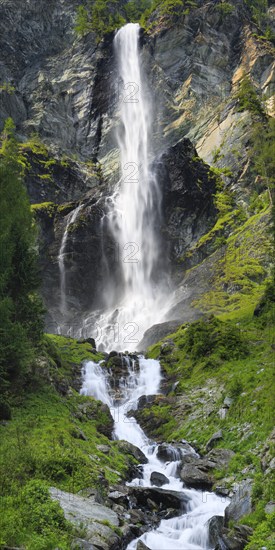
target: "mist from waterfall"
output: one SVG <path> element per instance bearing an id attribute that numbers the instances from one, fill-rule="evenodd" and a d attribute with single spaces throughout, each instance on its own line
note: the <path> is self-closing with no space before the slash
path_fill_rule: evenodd
<path id="1" fill-rule="evenodd" d="M 110 284 L 106 288 L 106 311 L 97 318 L 98 336 L 97 342 L 107 351 L 113 348 L 135 350 L 145 331 L 154 324 L 161 321 L 164 314 L 164 297 L 163 286 L 158 271 L 160 252 L 158 235 L 156 230 L 160 219 L 161 195 L 155 176 L 151 168 L 150 150 L 152 119 L 152 107 L 144 85 L 139 52 L 139 25 L 130 23 L 120 29 L 115 36 L 114 45 L 118 69 L 120 98 L 119 105 L 119 116 L 120 122 L 117 132 L 117 141 L 120 153 L 120 180 L 115 189 L 107 214 L 109 229 L 116 243 L 121 270 L 121 289 L 116 293 Z"/>

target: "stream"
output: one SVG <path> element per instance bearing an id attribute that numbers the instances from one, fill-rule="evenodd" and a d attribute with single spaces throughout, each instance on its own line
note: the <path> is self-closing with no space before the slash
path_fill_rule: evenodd
<path id="1" fill-rule="evenodd" d="M 108 371 L 92 361 L 86 363 L 83 373 L 83 385 L 80 394 L 92 396 L 108 405 L 114 419 L 115 425 L 113 437 L 120 440 L 126 440 L 142 450 L 148 460 L 147 464 L 143 465 L 143 475 L 141 479 L 134 479 L 127 484 L 145 487 L 154 487 L 150 480 L 152 472 L 157 472 L 166 476 L 169 482 L 162 486 L 161 490 L 167 489 L 183 493 L 187 501 L 187 512 L 181 516 L 161 521 L 157 528 L 128 543 L 127 550 L 136 550 L 139 539 L 151 550 L 210 550 L 207 523 L 210 518 L 217 515 L 222 517 L 229 500 L 218 496 L 213 493 L 186 488 L 180 479 L 178 473 L 179 466 L 183 457 L 184 451 L 178 452 L 174 450 L 174 460 L 165 463 L 157 458 L 158 445 L 148 439 L 141 427 L 134 418 L 127 416 L 128 411 L 135 409 L 141 396 L 160 394 L 161 370 L 159 361 L 139 356 L 139 369 L 135 360 L 126 356 L 128 374 L 126 378 L 121 377 L 119 386 L 120 394 L 119 402 L 111 388 L 109 375 Z M 186 445 L 186 453 L 195 453 L 191 446 Z"/>

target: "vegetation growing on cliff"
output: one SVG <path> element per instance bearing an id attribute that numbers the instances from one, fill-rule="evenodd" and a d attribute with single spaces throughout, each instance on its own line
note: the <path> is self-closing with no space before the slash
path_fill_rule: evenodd
<path id="1" fill-rule="evenodd" d="M 13 384 L 21 383 L 28 376 L 35 348 L 41 340 L 43 328 L 42 314 L 43 310 L 37 291 L 39 285 L 38 268 L 38 258 L 35 246 L 35 239 L 36 233 L 29 202 L 22 180 L 22 163 L 14 133 L 14 126 L 12 120 L 8 119 L 1 137 L 2 143 L 0 154 L 0 179 L 1 191 L 0 195 L 1 207 L 0 242 L 1 265 L 0 278 L 0 327 L 2 344 L 0 354 L 0 376 L 2 388 L 2 400 Z M 3 411 L 4 416 L 9 413 Z"/>
<path id="2" fill-rule="evenodd" d="M 99 40 L 107 33 L 121 27 L 127 22 L 139 22 L 143 28 L 152 28 L 158 19 L 164 17 L 169 21 L 170 19 L 174 20 L 176 16 L 187 15 L 191 9 L 198 7 L 202 3 L 198 0 L 133 0 L 120 4 L 115 0 L 87 0 L 77 8 L 76 31 L 81 37 L 90 32 L 94 32 Z M 260 28 L 263 28 L 265 32 L 264 38 L 273 40 L 274 36 L 267 22 L 267 14 L 268 4 L 267 0 L 244 0 L 246 5 L 251 11 L 251 15 Z M 230 2 L 221 1 L 214 4 L 216 10 L 224 17 L 230 15 L 234 10 L 234 4 Z"/>

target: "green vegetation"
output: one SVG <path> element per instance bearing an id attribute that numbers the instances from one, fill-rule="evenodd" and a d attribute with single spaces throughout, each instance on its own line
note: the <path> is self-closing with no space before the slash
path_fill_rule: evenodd
<path id="1" fill-rule="evenodd" d="M 250 8 L 252 16 L 254 20 L 258 25 L 260 27 L 264 26 L 266 22 L 267 18 L 268 0 L 245 0 L 246 5 Z"/>
<path id="2" fill-rule="evenodd" d="M 244 75 L 240 83 L 239 89 L 237 93 L 236 97 L 238 101 L 238 105 L 237 110 L 240 112 L 247 110 L 251 112 L 251 113 L 255 115 L 259 115 L 264 116 L 264 111 L 263 107 L 262 102 L 256 90 L 256 89 L 248 75 Z"/>
<path id="3" fill-rule="evenodd" d="M 154 29 L 163 18 L 167 21 L 175 22 L 177 17 L 186 15 L 192 9 L 197 7 L 199 3 L 195 0 L 131 0 L 120 6 L 117 0 L 86 0 L 77 9 L 76 25 L 75 30 L 81 37 L 90 32 L 95 32 L 98 41 L 107 33 L 113 31 L 122 26 L 127 22 L 139 22 L 141 26 L 149 30 Z M 268 22 L 267 11 L 268 5 L 267 0 L 244 0 L 251 11 L 251 16 L 258 25 L 263 31 L 261 38 L 274 41 L 274 35 Z M 225 1 L 221 1 L 215 5 L 215 9 L 220 13 L 222 19 L 232 13 L 235 9 L 232 3 Z"/>
<path id="4" fill-rule="evenodd" d="M 76 26 L 75 30 L 81 37 L 90 32 L 95 32 L 98 41 L 105 34 L 123 26 L 127 22 L 139 22 L 143 28 L 147 28 L 147 22 L 155 11 L 158 17 L 164 16 L 172 19 L 175 15 L 186 14 L 192 8 L 197 7 L 197 2 L 193 0 L 132 0 L 119 7 L 117 0 L 96 0 L 92 2 L 87 1 L 85 5 L 80 5 L 77 10 Z"/>
<path id="5" fill-rule="evenodd" d="M 5 82 L 1 84 L 0 85 L 0 94 L 2 91 L 8 93 L 10 95 L 12 95 L 15 91 L 15 87 L 10 84 L 10 83 Z"/>
<path id="6" fill-rule="evenodd" d="M 110 441 L 105 434 L 106 428 L 111 429 L 110 418 L 104 405 L 92 398 L 80 395 L 71 386 L 80 375 L 81 361 L 88 359 L 99 361 L 103 356 L 96 353 L 88 342 L 79 343 L 71 338 L 48 335 L 43 340 L 36 360 L 33 365 L 31 379 L 27 385 L 23 386 L 18 394 L 11 395 L 10 402 L 13 417 L 9 422 L 0 424 L 0 448 L 1 524 L 0 545 L 23 546 L 28 550 L 51 550 L 56 547 L 65 550 L 71 548 L 72 539 L 80 535 L 64 518 L 63 513 L 58 504 L 51 501 L 47 489 L 52 486 L 74 493 L 89 487 L 96 487 L 101 494 L 106 490 L 100 479 L 105 478 L 106 485 L 117 482 L 126 475 L 129 468 L 136 463 L 135 459 L 121 451 L 116 441 Z M 109 454 L 105 454 L 97 448 L 101 443 L 110 446 Z"/>
<path id="7" fill-rule="evenodd" d="M 32 212 L 39 215 L 44 214 L 51 218 L 54 217 L 55 214 L 58 207 L 55 203 L 51 202 L 46 202 L 44 203 L 36 204 L 32 204 L 31 207 Z"/>
<path id="8" fill-rule="evenodd" d="M 214 7 L 220 12 L 220 13 L 223 17 L 229 15 L 234 11 L 234 7 L 231 3 L 224 1 L 221 2 Z"/>
<path id="9" fill-rule="evenodd" d="M 87 7 L 82 5 L 77 8 L 76 32 L 81 36 L 83 36 L 89 32 L 94 32 L 99 40 L 101 39 L 103 35 L 113 30 L 122 26 L 127 22 L 118 10 L 117 5 L 117 0 L 97 0 L 92 3 L 88 3 Z"/>
<path id="10" fill-rule="evenodd" d="M 196 301 L 195 306 L 206 312 L 218 314 L 223 318 L 238 318 L 241 312 L 244 316 L 252 312 L 264 291 L 268 274 L 268 270 L 263 267 L 271 250 L 271 243 L 267 235 L 270 217 L 270 209 L 267 209 L 251 217 L 242 225 L 236 227 L 223 246 L 223 256 L 215 262 L 213 271 L 210 277 L 211 290 Z"/>
<path id="11" fill-rule="evenodd" d="M 266 189 L 267 187 L 269 195 L 270 202 L 274 204 L 275 166 L 275 119 L 271 118 L 269 120 L 263 123 L 259 122 L 255 123 L 253 129 L 251 157 L 253 165 L 253 169 L 260 181 L 258 183 Z"/>
<path id="12" fill-rule="evenodd" d="M 263 545 L 269 549 L 274 547 L 270 537 L 274 532 L 274 515 L 267 514 L 264 510 L 265 505 L 274 498 L 274 472 L 266 467 L 263 473 L 260 460 L 271 461 L 274 450 L 274 442 L 269 438 L 274 425 L 273 402 L 274 375 L 273 350 L 275 339 L 274 325 L 275 285 L 273 280 L 267 287 L 262 303 L 264 305 L 256 317 L 251 314 L 233 321 L 221 321 L 211 315 L 191 324 L 185 324 L 175 333 L 168 336 L 165 340 L 151 347 L 148 356 L 160 359 L 162 367 L 172 381 L 180 381 L 175 389 L 169 393 L 165 401 L 150 408 L 150 423 L 153 427 L 156 418 L 157 429 L 153 434 L 162 440 L 179 441 L 183 438 L 198 446 L 200 451 L 204 452 L 207 441 L 218 429 L 222 429 L 223 438 L 216 443 L 216 447 L 230 449 L 236 453 L 231 461 L 227 471 L 216 471 L 217 485 L 222 478 L 223 486 L 230 486 L 234 481 L 243 479 L 244 475 L 253 479 L 253 514 L 242 519 L 241 523 L 252 526 L 255 530 L 247 549 L 258 550 Z M 219 415 L 225 397 L 231 397 L 233 401 L 224 418 Z M 161 416 L 165 419 L 161 425 L 158 421 Z M 170 399 L 171 405 L 166 403 Z"/>
<path id="13" fill-rule="evenodd" d="M 39 282 L 37 262 L 37 255 L 34 247 L 36 234 L 29 202 L 27 195 L 22 183 L 23 172 L 17 143 L 14 136 L 14 126 L 12 120 L 8 118 L 2 136 L 2 146 L 0 152 L 0 181 L 1 191 L 0 195 L 1 207 L 0 238 L 0 249 L 1 259 L 0 266 L 0 330 L 2 343 L 0 354 L 0 377 L 2 389 L 1 399 L 5 402 L 8 398 L 8 394 L 12 385 L 22 383 L 30 374 L 30 368 L 34 355 L 34 350 L 38 346 L 42 336 L 43 327 L 42 316 L 43 308 L 37 293 Z"/>

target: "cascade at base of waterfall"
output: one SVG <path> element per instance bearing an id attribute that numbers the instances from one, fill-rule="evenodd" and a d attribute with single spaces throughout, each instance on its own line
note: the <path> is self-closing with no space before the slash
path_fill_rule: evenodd
<path id="1" fill-rule="evenodd" d="M 197 490 L 186 489 L 177 475 L 180 456 L 176 456 L 174 461 L 163 463 L 157 457 L 158 447 L 149 440 L 135 419 L 127 416 L 128 411 L 136 409 L 139 398 L 143 395 L 153 395 L 159 393 L 161 378 L 161 369 L 159 361 L 139 357 L 139 369 L 134 360 L 125 356 L 128 367 L 128 378 L 120 380 L 120 393 L 122 397 L 118 406 L 113 400 L 109 382 L 109 372 L 98 364 L 91 362 L 86 363 L 83 373 L 83 383 L 81 394 L 93 396 L 109 406 L 115 422 L 114 437 L 118 439 L 125 440 L 140 448 L 148 459 L 148 463 L 143 466 L 143 479 L 134 479 L 128 484 L 146 487 L 154 486 L 150 480 L 151 472 L 158 472 L 165 475 L 170 482 L 162 486 L 162 489 L 179 491 L 185 494 L 188 499 L 187 508 L 187 513 L 179 517 L 161 521 L 158 528 L 146 533 L 139 538 L 129 543 L 126 550 L 136 550 L 138 539 L 142 540 L 151 550 L 210 550 L 207 521 L 214 515 L 223 516 L 225 508 L 230 501 L 209 492 L 205 493 Z"/>

